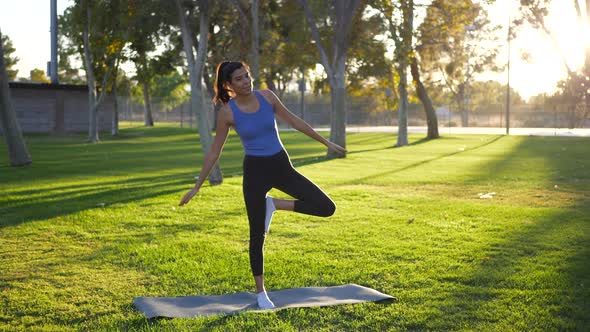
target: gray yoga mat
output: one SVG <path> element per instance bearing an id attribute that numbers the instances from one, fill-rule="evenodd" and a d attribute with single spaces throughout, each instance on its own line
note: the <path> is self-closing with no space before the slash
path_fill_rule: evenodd
<path id="1" fill-rule="evenodd" d="M 223 314 L 234 314 L 242 311 L 253 310 L 259 310 L 256 301 L 256 294 L 247 292 L 233 294 L 212 296 L 159 297 L 138 297 L 133 300 L 134 305 L 148 318 L 160 317 L 175 318 L 187 318 Z M 267 292 L 269 296 L 276 306 L 275 310 L 284 308 L 297 307 L 330 306 L 335 305 L 361 303 L 366 302 L 373 302 L 395 298 L 389 295 L 381 293 L 373 289 L 353 284 L 328 287 L 311 287 L 288 289 Z"/>

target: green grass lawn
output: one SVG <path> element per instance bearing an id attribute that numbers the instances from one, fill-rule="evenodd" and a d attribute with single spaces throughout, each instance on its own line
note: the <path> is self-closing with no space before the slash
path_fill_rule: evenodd
<path id="1" fill-rule="evenodd" d="M 242 149 L 235 133 L 229 139 L 220 162 L 226 178 L 221 186 L 205 186 L 189 205 L 179 208 L 176 203 L 191 186 L 203 160 L 195 130 L 168 127 L 124 128 L 116 139 L 104 135 L 101 144 L 84 144 L 84 137 L 27 136 L 27 142 L 34 161 L 30 168 L 9 168 L 5 144 L 0 145 L 0 330 L 8 330 L 327 330 L 438 330 L 521 331 L 590 330 L 590 138 L 479 136 L 450 136 L 428 142 L 412 135 L 410 147 L 392 148 L 397 138 L 389 134 L 350 134 L 347 139 L 349 154 L 346 159 L 325 160 L 323 146 L 298 133 L 284 132 L 281 136 L 297 168 L 331 195 L 339 208 L 333 217 L 324 218 L 277 212 L 265 248 L 267 290 L 357 283 L 397 297 L 395 302 L 297 309 L 204 318 L 147 321 L 131 304 L 135 296 L 171 296 L 224 294 L 254 290 L 248 262 L 248 224 L 241 192 Z M 479 199 L 479 193 L 497 193 L 490 199 Z"/>

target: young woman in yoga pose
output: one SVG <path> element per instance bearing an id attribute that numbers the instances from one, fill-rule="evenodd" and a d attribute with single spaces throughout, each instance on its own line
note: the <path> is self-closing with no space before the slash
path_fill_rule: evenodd
<path id="1" fill-rule="evenodd" d="M 334 214 L 336 207 L 332 200 L 313 183 L 294 169 L 278 135 L 275 116 L 299 131 L 327 146 L 327 148 L 341 154 L 345 153 L 345 149 L 338 145 L 327 140 L 316 132 L 310 125 L 289 111 L 271 90 L 253 90 L 248 66 L 241 62 L 225 62 L 219 63 L 217 68 L 214 103 L 221 102 L 222 106 L 218 113 L 215 138 L 210 150 L 206 155 L 197 183 L 180 201 L 181 206 L 189 202 L 198 192 L 213 166 L 218 160 L 229 132 L 230 127 L 234 127 L 240 138 L 245 151 L 243 166 L 243 193 L 249 221 L 250 233 L 249 253 L 251 269 L 255 280 L 259 308 L 268 309 L 275 307 L 265 291 L 263 273 L 263 244 L 270 225 L 272 216 L 275 210 L 283 210 L 318 216 L 327 217 Z M 266 194 L 273 188 L 280 190 L 295 198 L 295 200 L 274 199 Z"/>

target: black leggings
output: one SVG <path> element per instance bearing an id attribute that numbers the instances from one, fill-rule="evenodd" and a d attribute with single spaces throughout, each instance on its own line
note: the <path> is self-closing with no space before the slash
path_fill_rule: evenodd
<path id="1" fill-rule="evenodd" d="M 250 237 L 249 252 L 251 269 L 254 276 L 262 275 L 264 270 L 263 265 L 263 246 L 265 238 L 264 228 L 266 204 L 266 195 L 271 188 L 276 188 L 295 198 L 294 211 L 305 214 L 326 217 L 333 215 L 336 207 L 333 201 L 313 183 L 294 169 L 286 152 L 282 151 L 269 157 L 245 156 L 243 164 L 243 191 L 250 227 Z"/>

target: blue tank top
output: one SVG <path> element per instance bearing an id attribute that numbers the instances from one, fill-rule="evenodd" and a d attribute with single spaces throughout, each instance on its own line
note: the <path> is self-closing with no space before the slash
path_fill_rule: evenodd
<path id="1" fill-rule="evenodd" d="M 278 134 L 274 111 L 272 106 L 264 97 L 260 95 L 258 91 L 253 91 L 259 102 L 259 108 L 256 112 L 250 113 L 242 112 L 235 103 L 234 100 L 230 100 L 229 102 L 234 118 L 234 127 L 240 138 L 246 155 L 255 156 L 270 156 L 276 154 L 282 150 L 283 146 Z"/>

